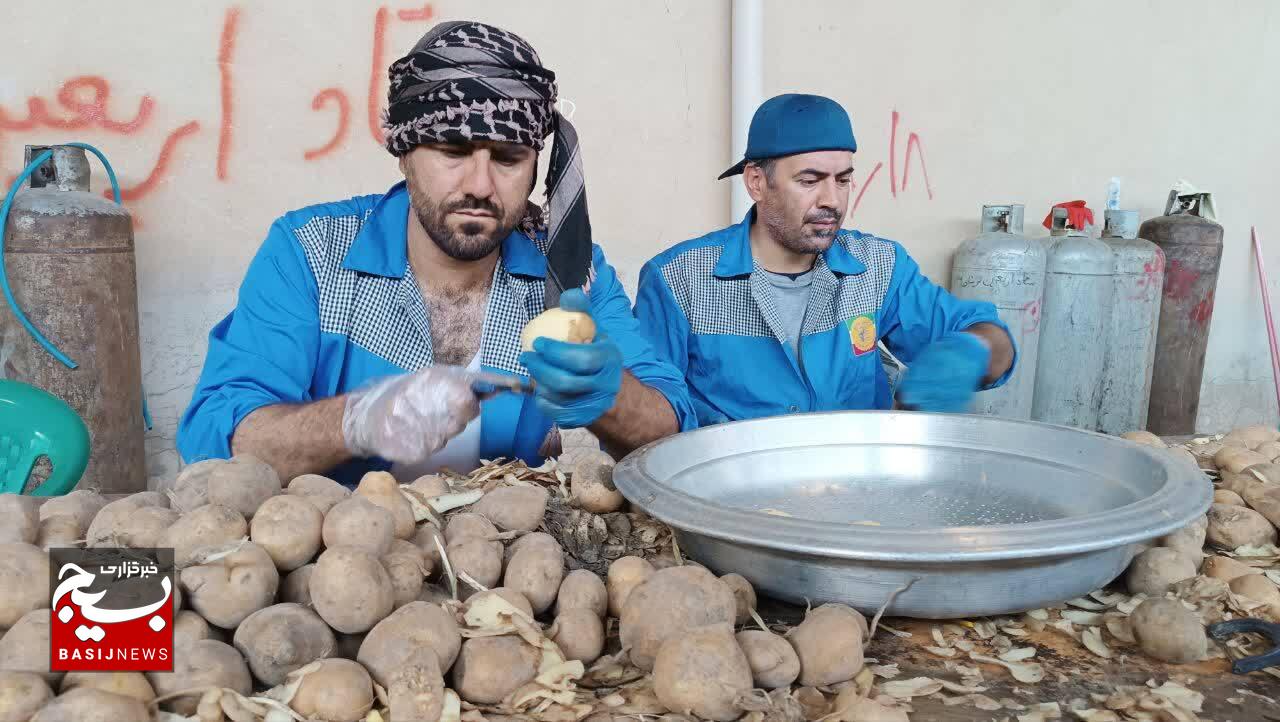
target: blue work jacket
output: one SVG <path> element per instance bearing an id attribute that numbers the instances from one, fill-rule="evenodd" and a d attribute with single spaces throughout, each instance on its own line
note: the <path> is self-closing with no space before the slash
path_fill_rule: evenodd
<path id="1" fill-rule="evenodd" d="M 882 340 L 891 353 L 908 365 L 925 346 L 947 334 L 984 322 L 1004 327 L 993 304 L 958 299 L 930 281 L 900 244 L 857 231 L 841 230 L 829 249 L 817 256 L 797 356 L 789 345 L 766 272 L 753 261 L 749 237 L 754 207 L 740 223 L 679 244 L 651 259 L 641 270 L 635 308 L 637 319 L 661 356 L 684 373 L 700 425 L 798 412 L 892 408 L 892 397 L 876 343 Z M 1012 369 L 987 388 L 1003 385 Z"/>
<path id="2" fill-rule="evenodd" d="M 191 401 L 179 424 L 177 447 L 186 462 L 229 456 L 233 430 L 251 412 L 266 405 L 308 402 L 349 392 L 380 378 L 421 369 L 433 363 L 429 317 L 407 257 L 408 194 L 403 181 L 384 193 L 313 206 L 279 217 L 247 270 L 235 308 L 210 331 L 206 360 Z M 520 360 L 520 333 L 527 322 L 544 310 L 545 240 L 514 231 L 503 242 L 492 282 L 481 342 L 481 367 L 487 371 L 528 377 Z M 625 365 L 639 381 L 660 391 L 670 403 L 683 431 L 696 423 L 682 374 L 660 358 L 642 334 L 620 281 L 598 246 L 593 248 L 594 277 L 589 292 L 591 313 L 599 329 L 621 348 Z M 541 448 L 553 424 L 529 396 L 504 393 L 482 402 L 480 457 L 520 458 L 531 464 L 542 464 Z M 329 472 L 333 478 L 351 485 L 366 471 L 388 469 L 391 465 L 382 459 L 358 459 Z"/>

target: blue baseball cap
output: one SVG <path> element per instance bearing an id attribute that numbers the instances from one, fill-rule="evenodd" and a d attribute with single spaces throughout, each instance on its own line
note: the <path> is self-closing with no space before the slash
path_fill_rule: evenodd
<path id="1" fill-rule="evenodd" d="M 850 118 L 842 106 L 831 98 L 807 94 L 784 94 L 773 97 L 761 104 L 753 116 L 749 129 L 747 146 L 743 159 L 720 175 L 719 179 L 742 173 L 747 163 L 752 161 L 824 150 L 845 150 L 856 152 L 857 148 Z"/>

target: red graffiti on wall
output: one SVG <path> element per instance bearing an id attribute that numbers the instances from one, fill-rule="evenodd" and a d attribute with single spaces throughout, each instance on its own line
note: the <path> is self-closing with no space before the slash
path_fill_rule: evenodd
<path id="1" fill-rule="evenodd" d="M 901 184 L 898 173 L 898 129 L 900 122 L 900 113 L 896 109 L 892 111 L 889 148 L 889 181 L 891 194 L 896 200 L 898 193 L 907 191 L 909 174 L 913 153 L 918 160 L 927 196 L 932 201 L 933 193 L 927 170 L 921 138 L 917 132 L 909 131 L 902 165 Z M 861 184 L 855 197 L 849 214 L 851 218 L 855 215 L 865 194 L 885 163 L 878 161 Z"/>
<path id="2" fill-rule="evenodd" d="M 332 101 L 338 108 L 338 124 L 335 132 L 329 141 L 320 147 L 311 149 L 304 152 L 304 159 L 309 161 L 328 155 L 339 147 L 344 141 L 350 125 L 350 102 L 344 91 L 338 88 L 328 88 L 317 93 L 312 102 L 312 109 L 317 111 L 321 110 Z"/>
<path id="3" fill-rule="evenodd" d="M 232 62 L 240 15 L 240 8 L 232 7 L 226 11 L 219 43 L 219 50 L 217 59 L 220 81 L 220 94 L 221 116 L 218 145 L 216 175 L 219 180 L 224 181 L 228 179 L 228 165 L 232 138 L 234 101 L 232 67 Z"/>
<path id="4" fill-rule="evenodd" d="M 383 90 L 386 82 L 387 68 L 385 57 L 385 45 L 387 28 L 390 17 L 390 10 L 384 6 L 377 10 L 374 21 L 372 58 L 367 100 L 368 125 L 372 137 L 377 144 L 382 145 L 384 141 L 381 118 L 385 94 Z M 428 4 L 422 8 L 397 11 L 397 18 L 402 21 L 429 21 L 433 16 L 433 8 Z"/>

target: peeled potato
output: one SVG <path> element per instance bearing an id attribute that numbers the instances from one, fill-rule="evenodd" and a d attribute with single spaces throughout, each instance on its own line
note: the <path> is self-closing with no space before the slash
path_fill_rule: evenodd
<path id="1" fill-rule="evenodd" d="M 1121 438 L 1143 445 L 1159 448 L 1166 448 L 1166 445 L 1160 437 L 1148 431 L 1134 431 L 1121 434 Z"/>
<path id="2" fill-rule="evenodd" d="M 541 313 L 526 324 L 521 334 L 521 346 L 523 351 L 534 351 L 533 344 L 536 338 L 543 337 L 570 343 L 589 343 L 595 338 L 596 328 L 591 317 L 585 313 L 565 310 L 560 308 L 550 308 Z"/>

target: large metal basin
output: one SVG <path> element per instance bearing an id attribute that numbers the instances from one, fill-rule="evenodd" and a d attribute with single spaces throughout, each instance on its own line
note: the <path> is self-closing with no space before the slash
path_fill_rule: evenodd
<path id="1" fill-rule="evenodd" d="M 640 448 L 617 464 L 613 481 L 633 504 L 673 527 L 682 550 L 718 573 L 742 573 L 762 594 L 797 603 L 839 601 L 872 613 L 896 590 L 912 582 L 889 606 L 890 615 L 947 618 L 1018 612 L 1073 598 L 1109 583 L 1123 571 L 1136 551 L 1135 544 L 1174 531 L 1205 512 L 1211 501 L 1212 485 L 1196 466 L 1165 452 L 1116 438 L 1060 426 L 969 415 L 860 411 L 785 416 L 724 424 L 680 434 Z"/>

